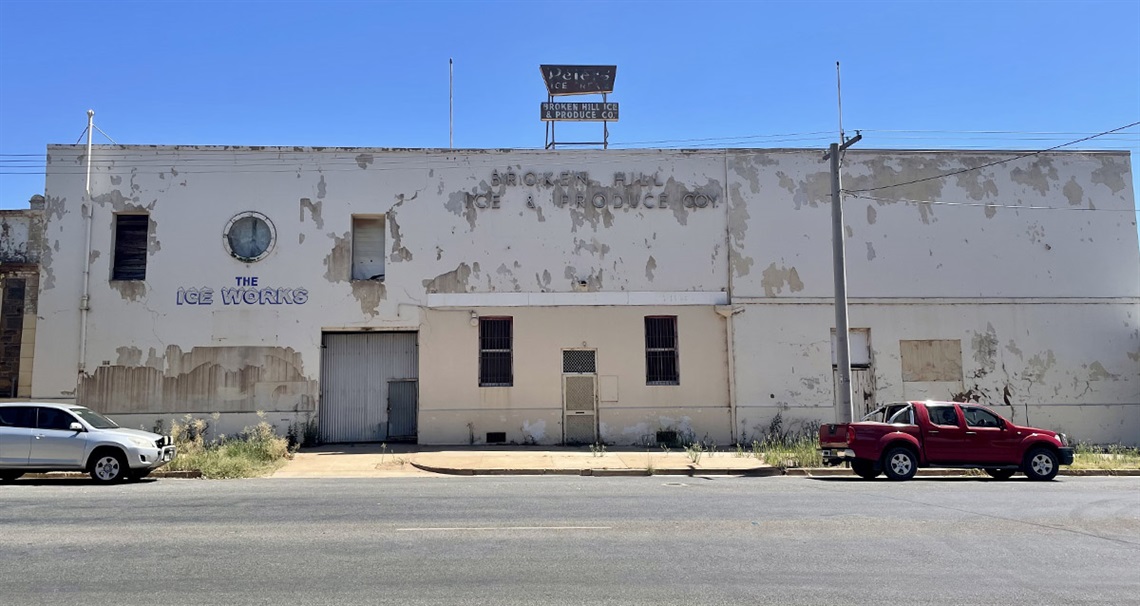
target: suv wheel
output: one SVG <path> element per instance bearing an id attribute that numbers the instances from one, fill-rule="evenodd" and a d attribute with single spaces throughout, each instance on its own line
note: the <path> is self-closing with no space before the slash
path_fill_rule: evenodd
<path id="1" fill-rule="evenodd" d="M 98 453 L 91 460 L 89 472 L 93 480 L 100 483 L 112 483 L 119 482 L 125 479 L 129 472 L 126 461 L 122 454 L 106 450 Z"/>
<path id="2" fill-rule="evenodd" d="M 1026 456 L 1022 471 L 1030 480 L 1045 481 L 1052 480 L 1057 474 L 1059 470 L 1059 461 L 1057 455 L 1051 450 L 1047 448 L 1039 447 L 1031 450 Z"/>
<path id="3" fill-rule="evenodd" d="M 854 473 L 860 477 L 868 480 L 873 479 L 882 473 L 875 469 L 875 465 L 873 461 L 858 459 L 851 460 L 851 467 Z"/>
<path id="4" fill-rule="evenodd" d="M 912 479 L 917 472 L 918 464 L 917 457 L 912 450 L 902 447 L 897 447 L 888 451 L 883 458 L 882 468 L 887 478 L 894 481 L 903 481 Z"/>

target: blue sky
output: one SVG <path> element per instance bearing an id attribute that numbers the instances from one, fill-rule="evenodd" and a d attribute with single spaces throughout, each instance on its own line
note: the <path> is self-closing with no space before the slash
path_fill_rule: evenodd
<path id="1" fill-rule="evenodd" d="M 365 2 L 85 2 L 0 0 L 0 208 L 21 208 L 43 188 L 43 156 L 47 143 L 76 143 L 86 124 L 86 109 L 96 109 L 96 124 L 118 143 L 448 147 L 448 58 L 455 60 L 455 147 L 536 148 L 545 142 L 537 107 L 546 96 L 539 63 L 617 64 L 614 101 L 621 103 L 621 120 L 610 128 L 614 147 L 824 147 L 836 137 L 835 61 L 842 61 L 845 130 L 863 129 L 862 148 L 1041 149 L 1140 120 L 1140 0 L 1097 2 Z M 1081 149 L 1128 149 L 1140 155 L 1140 126 L 1124 133 L 1084 143 Z M 596 136 L 597 126 L 574 125 L 583 138 Z M 574 127 L 560 125 L 560 135 L 575 136 Z"/>

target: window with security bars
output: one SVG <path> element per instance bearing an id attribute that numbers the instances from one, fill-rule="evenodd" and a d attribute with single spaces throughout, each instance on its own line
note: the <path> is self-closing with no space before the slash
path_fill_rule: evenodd
<path id="1" fill-rule="evenodd" d="M 679 385 L 678 355 L 677 344 L 677 318 L 673 316 L 645 317 L 646 367 L 646 379 L 647 385 Z"/>
<path id="2" fill-rule="evenodd" d="M 479 386 L 513 386 L 512 355 L 513 318 L 488 318 L 479 318 L 480 376 Z"/>

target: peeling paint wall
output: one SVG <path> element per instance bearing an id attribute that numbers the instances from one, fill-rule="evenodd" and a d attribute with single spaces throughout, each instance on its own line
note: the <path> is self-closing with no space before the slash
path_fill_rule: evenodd
<path id="1" fill-rule="evenodd" d="M 77 399 L 93 409 L 108 413 L 197 413 L 201 414 L 270 411 L 313 412 L 317 398 L 317 382 L 306 377 L 300 355 L 291 349 L 275 347 L 196 347 L 185 353 L 177 346 L 172 345 L 159 355 L 152 349 L 144 365 L 141 349 L 121 346 L 114 364 L 109 361 L 81 379 Z"/>
<path id="2" fill-rule="evenodd" d="M 0 263 L 7 264 L 37 264 L 40 260 L 44 231 L 43 229 L 44 213 L 43 209 L 28 209 L 24 210 L 0 210 Z"/>
<path id="3" fill-rule="evenodd" d="M 1087 441 L 1136 443 L 1140 438 L 1140 308 L 1136 303 L 1026 305 L 1011 303 L 991 304 L 911 301 L 890 303 L 853 303 L 850 308 L 850 326 L 870 327 L 879 403 L 909 399 L 949 399 L 961 390 L 1015 422 L 1057 429 Z M 785 419 L 834 421 L 829 328 L 834 320 L 830 304 L 747 304 L 747 311 L 735 318 L 737 358 L 751 360 L 748 372 L 737 371 L 740 428 L 749 433 L 763 427 L 781 410 Z M 922 377 L 904 375 L 900 341 L 941 340 L 961 342 L 960 381 L 915 383 L 907 379 L 946 379 L 945 373 Z"/>
<path id="4" fill-rule="evenodd" d="M 1126 153 L 1073 153 L 1044 154 L 945 178 L 844 196 L 845 207 L 848 290 L 851 297 L 1140 297 L 1134 199 Z M 769 273 L 734 274 L 733 293 L 735 297 L 830 297 L 833 290 L 829 166 L 817 153 L 792 152 L 765 154 L 772 164 L 754 169 L 737 161 L 729 182 L 745 181 L 744 190 L 756 192 L 747 211 L 754 217 L 760 215 L 768 229 L 736 246 L 740 257 L 754 260 L 756 267 L 798 272 L 803 289 L 775 288 Z M 844 190 L 870 189 L 939 175 L 1009 158 L 1013 154 L 992 152 L 899 152 L 852 150 L 844 156 L 843 184 Z M 1058 211 L 1021 209 L 1017 206 L 1068 209 Z M 1095 209 L 1109 212 L 1082 212 L 1073 209 Z"/>
<path id="5" fill-rule="evenodd" d="M 708 304 L 673 306 L 702 333 L 681 338 L 682 385 L 663 401 L 644 385 L 643 315 L 661 313 L 684 296 L 715 297 L 745 308 L 734 333 L 738 401 L 744 423 L 763 423 L 786 407 L 830 419 L 831 235 L 829 168 L 816 150 L 582 151 L 415 150 L 166 146 L 99 146 L 94 149 L 92 249 L 84 251 L 84 148 L 66 145 L 49 147 L 33 396 L 114 404 L 110 396 L 123 390 L 131 411 L 146 406 L 140 394 L 159 398 L 162 407 L 307 410 L 318 391 L 321 331 L 420 330 L 421 441 L 466 444 L 470 428 L 507 432 L 512 440 L 548 443 L 562 432 L 556 354 L 566 341 L 599 340 L 599 364 L 615 362 L 621 397 L 602 413 L 603 437 L 624 443 L 634 433 L 683 416 L 709 435 L 727 436 L 729 420 L 725 323 Z M 1090 426 L 1090 439 L 1119 433 L 1110 421 L 1124 419 L 1135 437 L 1140 375 L 1140 264 L 1128 157 L 1120 153 L 1055 153 L 934 180 L 846 197 L 848 279 L 853 308 L 871 310 L 851 326 L 870 326 L 876 347 L 896 344 L 876 358 L 880 401 L 903 396 L 898 340 L 961 339 L 965 389 L 974 371 L 988 398 L 1005 394 L 993 377 L 1035 378 L 1025 394 L 1066 424 L 1094 418 L 1064 411 L 1103 410 L 1104 422 Z M 1008 158 L 997 152 L 891 152 L 850 150 L 845 159 L 844 188 L 871 189 Z M 472 311 L 510 314 L 527 322 L 520 338 L 518 384 L 506 393 L 479 390 Z M 112 281 L 114 213 L 149 215 L 146 281 Z M 261 261 L 245 264 L 222 246 L 223 230 L 236 213 L 260 212 L 274 224 L 276 243 Z M 353 216 L 385 216 L 383 280 L 352 280 Z M 250 348 L 293 352 L 287 379 L 258 379 L 272 355 L 236 368 L 205 361 Z M 1023 355 L 1005 364 L 973 361 L 971 343 L 992 324 L 999 353 L 1011 346 Z M 83 267 L 92 271 L 85 374 L 77 380 Z M 628 297 L 604 304 L 551 303 L 563 295 Z M 476 297 L 463 309 L 431 302 L 454 296 Z M 194 351 L 201 364 L 183 372 L 169 369 Z M 1122 212 L 1033 211 L 1016 206 L 1045 206 Z M 179 377 L 196 372 L 214 382 L 186 386 Z M 249 386 L 289 382 L 284 394 Z M 655 304 L 633 303 L 648 292 Z M 195 167 L 233 165 L 233 171 Z"/>
<path id="6" fill-rule="evenodd" d="M 32 392 L 32 388 L 39 293 L 39 264 L 43 242 L 44 200 L 37 196 L 32 199 L 30 209 L 0 211 L 0 347 L 0 398 L 14 397 L 27 398 Z"/>

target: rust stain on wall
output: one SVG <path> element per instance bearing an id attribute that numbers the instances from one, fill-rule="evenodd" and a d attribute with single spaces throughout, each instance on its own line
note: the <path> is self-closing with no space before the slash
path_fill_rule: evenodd
<path id="1" fill-rule="evenodd" d="M 93 374 L 81 377 L 77 394 L 77 403 L 105 413 L 193 413 L 275 411 L 284 410 L 313 411 L 317 396 L 317 382 L 305 376 L 300 354 L 290 348 L 270 347 L 195 347 L 185 354 L 177 345 L 166 348 L 163 369 L 133 365 L 100 366 Z M 128 348 L 121 348 L 120 356 L 133 360 L 142 356 Z"/>

